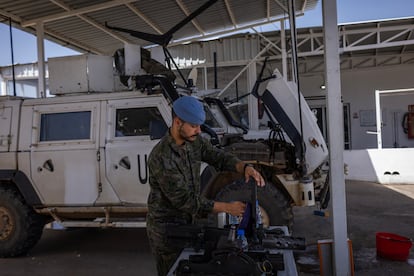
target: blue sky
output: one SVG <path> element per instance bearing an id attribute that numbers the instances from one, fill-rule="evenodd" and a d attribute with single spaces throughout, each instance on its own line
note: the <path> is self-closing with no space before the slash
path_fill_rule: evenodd
<path id="1" fill-rule="evenodd" d="M 387 0 L 337 0 L 338 14 L 338 20 L 339 24 L 343 23 L 367 21 L 372 20 L 395 18 L 414 16 L 414 0 L 395 0 L 391 1 Z M 37 59 L 36 40 L 34 36 L 15 29 L 13 29 L 14 63 L 24 63 L 35 62 Z M 0 50 L 0 66 L 11 65 L 10 37 L 8 25 L 0 24 L 0 35 L 1 39 Z M 307 12 L 304 16 L 297 18 L 297 27 L 314 26 L 318 26 L 322 25 L 321 5 L 322 0 L 319 0 L 319 3 L 315 9 Z M 46 58 L 60 56 L 77 54 L 75 51 L 62 47 L 52 42 L 45 41 L 45 52 Z"/>

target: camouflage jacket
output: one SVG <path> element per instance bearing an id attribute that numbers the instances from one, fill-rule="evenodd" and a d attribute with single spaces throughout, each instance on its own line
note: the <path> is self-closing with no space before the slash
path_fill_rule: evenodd
<path id="1" fill-rule="evenodd" d="M 212 211 L 214 202 L 205 198 L 200 195 L 200 170 L 201 160 L 216 168 L 217 171 L 236 171 L 236 163 L 241 160 L 212 146 L 210 142 L 202 137 L 198 137 L 194 142 L 187 142 L 181 146 L 177 145 L 174 139 L 168 132 L 154 148 L 149 157 L 149 181 L 151 189 L 148 199 L 148 217 L 149 221 L 158 223 L 175 222 L 192 223 L 197 215 L 202 215 Z"/>

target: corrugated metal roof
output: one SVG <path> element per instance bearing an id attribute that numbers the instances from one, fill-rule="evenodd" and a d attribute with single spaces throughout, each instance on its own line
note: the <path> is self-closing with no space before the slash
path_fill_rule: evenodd
<path id="1" fill-rule="evenodd" d="M 111 54 L 125 43 L 136 43 L 144 46 L 152 43 L 133 37 L 127 34 L 105 28 L 106 21 L 109 25 L 154 34 L 161 34 L 165 33 L 191 13 L 208 1 L 206 0 L 158 0 L 154 1 L 144 0 L 56 0 L 1 0 L 0 5 L 0 15 L 4 17 L 4 24 L 10 17 L 16 27 L 32 33 L 36 32 L 36 24 L 40 23 L 44 24 L 45 37 L 60 44 L 79 50 L 99 54 Z M 173 34 L 173 40 L 181 40 L 192 37 L 202 38 L 224 30 L 233 31 L 244 26 L 262 24 L 277 20 L 288 15 L 287 6 L 288 0 L 219 0 L 213 5 Z M 319 0 L 295 0 L 297 12 L 302 13 L 315 7 Z"/>

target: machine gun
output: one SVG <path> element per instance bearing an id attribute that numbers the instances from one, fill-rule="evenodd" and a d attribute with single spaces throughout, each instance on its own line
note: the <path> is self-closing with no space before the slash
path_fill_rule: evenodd
<path id="1" fill-rule="evenodd" d="M 112 26 L 105 22 L 105 27 L 109 29 L 114 30 L 121 32 L 126 33 L 136 38 L 140 39 L 156 44 L 160 45 L 163 49 L 164 53 L 168 66 L 169 71 L 171 71 L 171 62 L 173 63 L 184 83 L 186 87 L 189 87 L 189 84 L 179 69 L 167 47 L 173 37 L 174 33 L 175 33 L 196 17 L 202 13 L 211 6 L 219 0 L 209 0 L 182 20 L 175 25 L 165 33 L 161 35 L 153 34 L 130 29 L 120 27 Z"/>
<path id="2" fill-rule="evenodd" d="M 252 194 L 251 201 L 246 203 L 246 210 L 242 219 L 238 226 L 239 230 L 244 228 L 248 243 L 248 248 L 243 248 L 239 240 L 231 238 L 233 229 L 228 224 L 223 228 L 210 227 L 199 225 L 183 225 L 171 224 L 167 226 L 167 238 L 171 246 L 176 248 L 183 249 L 186 254 L 182 253 L 172 269 L 175 275 L 264 275 L 276 275 L 278 271 L 283 271 L 285 268 L 283 250 L 291 249 L 302 250 L 306 248 L 304 238 L 290 237 L 281 227 L 269 227 L 269 229 L 264 229 L 257 215 L 256 207 L 257 197 L 257 192 L 255 187 Z M 247 185 L 253 185 L 257 187 L 255 182 L 251 179 Z"/>

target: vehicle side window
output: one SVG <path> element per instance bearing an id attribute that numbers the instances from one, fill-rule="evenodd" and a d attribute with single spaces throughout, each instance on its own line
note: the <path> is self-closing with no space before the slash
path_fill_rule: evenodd
<path id="1" fill-rule="evenodd" d="M 160 122 L 165 123 L 159 111 L 156 107 L 148 107 L 144 108 L 136 108 L 116 109 L 116 122 L 115 137 L 130 136 L 145 136 L 150 135 L 150 124 L 156 122 Z"/>
<path id="2" fill-rule="evenodd" d="M 206 116 L 205 123 L 207 125 L 210 127 L 214 128 L 218 128 L 222 127 L 220 125 L 212 113 L 210 109 L 206 108 L 204 108 Z"/>
<path id="3" fill-rule="evenodd" d="M 52 141 L 69 140 L 73 140 L 90 139 L 91 132 L 90 128 L 91 124 L 91 111 L 82 111 L 78 112 L 52 113 L 41 114 L 40 141 Z"/>

